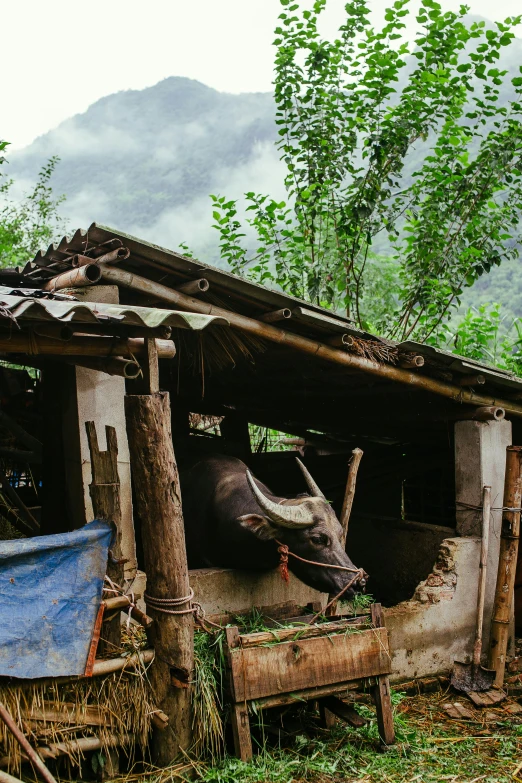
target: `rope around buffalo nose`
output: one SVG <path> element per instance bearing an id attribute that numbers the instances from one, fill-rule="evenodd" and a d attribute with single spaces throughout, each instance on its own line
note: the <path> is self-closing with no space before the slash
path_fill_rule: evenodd
<path id="1" fill-rule="evenodd" d="M 289 555 L 304 563 L 319 566 L 325 568 L 331 568 L 350 572 L 354 574 L 353 578 L 342 588 L 342 590 L 329 601 L 326 607 L 312 617 L 309 623 L 311 625 L 321 616 L 336 602 L 357 582 L 361 583 L 365 586 L 367 574 L 362 568 L 349 567 L 330 564 L 321 563 L 317 561 L 312 561 L 301 557 L 290 551 L 288 546 L 276 539 L 274 539 L 278 546 L 278 551 L 280 555 L 280 560 L 279 567 L 282 578 L 287 582 L 289 581 L 288 562 Z"/>

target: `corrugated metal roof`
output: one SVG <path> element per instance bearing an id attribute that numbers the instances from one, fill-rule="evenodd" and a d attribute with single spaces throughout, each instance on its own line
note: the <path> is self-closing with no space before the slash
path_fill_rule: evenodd
<path id="1" fill-rule="evenodd" d="M 467 375 L 480 373 L 485 376 L 488 390 L 521 390 L 522 379 L 509 372 L 438 349 L 412 341 L 397 344 L 358 329 L 351 319 L 299 299 L 252 282 L 223 270 L 113 229 L 93 223 L 87 231 L 79 230 L 70 238 L 65 237 L 58 243 L 50 246 L 47 251 L 38 253 L 34 260 L 23 269 L 24 280 L 29 280 L 31 285 L 40 285 L 62 271 L 70 268 L 71 255 L 86 252 L 115 240 L 130 249 L 130 257 L 120 262 L 116 267 L 174 288 L 187 281 L 205 277 L 210 283 L 209 291 L 198 296 L 202 301 L 207 301 L 227 310 L 259 319 L 264 314 L 285 308 L 291 310 L 292 316 L 284 321 L 284 330 L 325 342 L 339 334 L 344 333 L 395 348 L 400 352 L 415 352 L 427 358 L 424 367 L 415 370 L 415 374 L 452 373 L 457 380 Z"/>
<path id="2" fill-rule="evenodd" d="M 259 314 L 284 308 L 292 309 L 302 306 L 311 313 L 315 313 L 319 320 L 323 317 L 336 320 L 343 329 L 354 322 L 350 319 L 336 314 L 329 310 L 245 279 L 224 270 L 140 239 L 106 226 L 93 223 L 88 230 L 77 230 L 71 238 L 64 237 L 59 243 L 51 245 L 45 252 L 39 252 L 35 257 L 33 263 L 42 269 L 41 275 L 32 274 L 34 280 L 43 281 L 71 267 L 68 262 L 72 254 L 85 252 L 86 248 L 100 245 L 114 238 L 119 239 L 131 252 L 130 258 L 117 265 L 124 269 L 144 274 L 144 267 L 147 262 L 160 265 L 159 271 L 172 273 L 181 282 L 205 277 L 211 285 L 211 289 L 257 306 Z M 35 273 L 34 267 L 29 266 L 25 268 L 24 273 Z"/>
<path id="3" fill-rule="evenodd" d="M 229 325 L 225 318 L 178 311 L 136 306 L 74 301 L 73 297 L 43 298 L 31 296 L 29 291 L 23 296 L 11 294 L 12 289 L 0 286 L 0 317 L 10 320 L 47 322 L 56 321 L 63 323 L 115 323 L 123 325 L 153 328 L 161 326 L 170 326 L 176 328 L 199 330 L 206 328 L 210 324 Z"/>

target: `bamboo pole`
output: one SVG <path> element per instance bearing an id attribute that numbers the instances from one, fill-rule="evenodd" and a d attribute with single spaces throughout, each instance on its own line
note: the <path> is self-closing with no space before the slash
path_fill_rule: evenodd
<path id="1" fill-rule="evenodd" d="M 48 291 L 54 291 L 66 288 L 79 287 L 91 285 L 99 281 L 101 277 L 100 267 L 96 263 L 91 263 L 86 265 L 73 269 L 67 271 L 51 279 L 43 285 L 43 290 Z"/>
<path id="2" fill-rule="evenodd" d="M 72 356 L 70 357 L 54 357 L 55 360 L 64 363 L 96 370 L 112 376 L 118 376 L 127 379 L 135 379 L 139 377 L 141 373 L 140 365 L 132 359 L 126 359 L 122 357 L 85 357 Z"/>
<path id="3" fill-rule="evenodd" d="M 93 667 L 92 676 L 101 676 L 129 668 L 137 668 L 141 666 L 149 664 L 153 661 L 155 653 L 153 649 L 146 649 L 137 654 L 122 658 L 115 658 L 104 660 L 96 660 Z M 60 682 L 64 681 L 60 677 Z"/>
<path id="4" fill-rule="evenodd" d="M 22 783 L 19 778 L 17 778 L 1 770 L 0 771 L 0 783 Z"/>
<path id="5" fill-rule="evenodd" d="M 208 280 L 204 278 L 199 278 L 201 279 L 192 280 L 177 286 L 177 290 L 185 294 L 190 295 L 203 293 L 209 290 L 210 286 Z"/>
<path id="6" fill-rule="evenodd" d="M 484 394 L 478 394 L 470 389 L 465 389 L 440 380 L 389 364 L 382 363 L 350 353 L 294 333 L 287 332 L 276 326 L 247 317 L 185 295 L 168 287 L 123 270 L 102 265 L 101 270 L 103 279 L 140 292 L 152 295 L 181 309 L 205 314 L 218 315 L 227 319 L 232 327 L 280 345 L 284 345 L 329 362 L 335 363 L 443 396 L 460 403 L 465 403 L 476 406 L 489 406 L 498 405 L 505 408 L 506 412 L 522 418 L 522 405 Z"/>
<path id="7" fill-rule="evenodd" d="M 342 537 L 341 542 L 344 550 L 346 547 L 347 534 L 355 492 L 357 475 L 360 463 L 364 452 L 359 448 L 355 448 L 352 452 L 352 457 L 349 465 L 347 481 L 340 518 L 342 530 Z M 330 594 L 328 598 L 328 603 L 331 604 L 327 609 L 327 616 L 334 616 L 337 611 L 338 601 L 331 603 L 335 596 Z"/>
<path id="8" fill-rule="evenodd" d="M 144 338 L 121 338 L 76 334 L 68 341 L 62 341 L 46 337 L 24 334 L 0 334 L 0 353 L 27 353 L 31 355 L 82 356 L 116 357 L 129 356 L 141 356 L 144 352 Z M 157 340 L 159 358 L 173 358 L 175 354 L 175 346 L 172 340 Z"/>
<path id="9" fill-rule="evenodd" d="M 495 684 L 502 688 L 506 662 L 506 655 L 513 602 L 514 586 L 519 544 L 522 491 L 522 446 L 508 446 L 507 451 L 499 560 L 490 638 L 489 659 L 488 666 L 496 671 Z"/>
<path id="10" fill-rule="evenodd" d="M 161 600 L 188 597 L 190 593 L 178 472 L 172 442 L 169 394 L 159 393 L 127 395 L 125 405 L 136 516 L 141 520 L 144 558 L 147 577 L 147 594 Z M 157 764 L 164 766 L 169 765 L 179 752 L 189 749 L 192 739 L 191 692 L 194 662 L 192 613 L 170 614 L 159 611 L 147 602 L 147 612 L 155 615 L 150 634 L 157 655 L 149 675 L 158 708 L 168 715 L 170 725 L 163 731 L 153 730 L 153 756 Z M 191 608 L 188 599 L 178 610 Z"/>

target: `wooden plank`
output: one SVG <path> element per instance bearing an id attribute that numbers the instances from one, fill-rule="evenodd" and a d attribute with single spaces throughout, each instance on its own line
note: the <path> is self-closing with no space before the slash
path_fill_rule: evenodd
<path id="1" fill-rule="evenodd" d="M 94 516 L 98 519 L 104 519 L 114 524 L 115 528 L 115 535 L 109 555 L 107 567 L 107 574 L 114 583 L 123 585 L 124 571 L 123 562 L 121 558 L 121 511 L 120 484 L 118 470 L 118 447 L 115 427 L 105 426 L 107 451 L 100 451 L 95 423 L 91 421 L 86 421 L 85 425 L 91 461 L 92 481 L 89 487 Z M 101 655 L 112 655 L 121 648 L 121 630 L 120 615 L 119 613 L 104 625 L 99 651 Z"/>
<path id="2" fill-rule="evenodd" d="M 338 717 L 345 722 L 354 727 L 359 728 L 367 724 L 369 722 L 359 714 L 352 705 L 348 705 L 335 696 L 331 695 L 320 701 L 320 705 L 333 715 Z"/>
<path id="3" fill-rule="evenodd" d="M 503 690 L 491 689 L 489 691 L 483 692 L 468 692 L 467 695 L 477 707 L 490 707 L 500 703 L 508 696 Z"/>
<path id="4" fill-rule="evenodd" d="M 255 703 L 257 708 L 268 708 L 278 706 L 286 706 L 298 702 L 321 698 L 333 694 L 343 695 L 348 693 L 348 691 L 357 689 L 360 686 L 355 682 L 351 681 L 318 687 L 307 688 L 296 693 L 287 693 L 256 700 Z"/>
<path id="5" fill-rule="evenodd" d="M 44 701 L 43 708 L 34 708 L 22 713 L 22 719 L 36 722 L 67 723 L 77 725 L 92 725 L 111 726 L 111 716 L 108 710 L 96 705 L 87 705 L 79 707 L 71 703 L 65 703 L 61 705 L 59 709 L 50 706 L 46 706 Z"/>
<path id="6" fill-rule="evenodd" d="M 128 387 L 130 394 L 155 394 L 159 392 L 159 374 L 158 351 L 156 340 L 147 336 L 144 340 L 144 356 L 140 358 L 139 362 L 142 373 L 141 377 L 129 381 Z"/>
<path id="7" fill-rule="evenodd" d="M 330 634 L 346 632 L 349 629 L 354 631 L 365 630 L 369 628 L 369 622 L 356 622 L 351 618 L 349 619 L 333 622 L 329 622 L 311 626 L 305 624 L 291 628 L 282 628 L 267 632 L 260 632 L 240 635 L 240 643 L 243 648 L 257 647 L 266 644 L 277 642 L 294 641 L 323 636 Z"/>
<path id="8" fill-rule="evenodd" d="M 231 716 L 234 742 L 235 755 L 243 761 L 249 761 L 253 755 L 247 704 L 243 703 L 233 705 Z"/>
<path id="9" fill-rule="evenodd" d="M 383 627 L 350 634 L 340 634 L 280 643 L 269 647 L 238 648 L 230 651 L 232 678 L 236 695 L 236 701 L 257 699 L 281 693 L 298 691 L 309 687 L 313 683 L 315 687 L 389 673 L 391 669 L 387 632 Z"/>

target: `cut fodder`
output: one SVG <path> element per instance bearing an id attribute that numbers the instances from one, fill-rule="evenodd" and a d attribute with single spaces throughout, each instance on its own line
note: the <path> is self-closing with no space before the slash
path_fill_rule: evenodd
<path id="1" fill-rule="evenodd" d="M 144 754 L 147 746 L 152 717 L 155 707 L 145 668 L 116 672 L 103 677 L 87 678 L 71 682 L 45 681 L 30 683 L 0 685 L 0 699 L 35 748 L 43 747 L 52 753 L 68 756 L 72 764 L 79 765 L 85 753 L 75 740 L 86 738 L 95 738 L 99 740 L 101 753 L 107 755 L 109 749 L 116 744 L 129 750 L 131 755 L 135 746 L 139 746 Z M 0 757 L 7 758 L 7 769 L 13 773 L 19 773 L 21 765 L 20 747 L 2 722 L 0 726 Z M 60 749 L 52 747 L 65 742 Z"/>
<path id="2" fill-rule="evenodd" d="M 224 755 L 224 735 L 225 703 L 224 692 L 225 662 L 223 645 L 225 632 L 221 631 L 216 634 L 210 634 L 203 632 L 196 632 L 194 641 L 195 667 L 193 690 L 193 731 L 194 739 L 193 752 L 195 757 L 201 759 L 211 759 L 214 763 Z"/>

